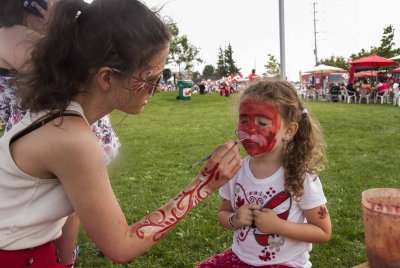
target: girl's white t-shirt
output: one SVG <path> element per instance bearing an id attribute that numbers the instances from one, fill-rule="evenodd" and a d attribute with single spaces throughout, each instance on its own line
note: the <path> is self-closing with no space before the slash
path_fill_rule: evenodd
<path id="1" fill-rule="evenodd" d="M 249 166 L 251 157 L 247 156 L 243 161 L 243 165 L 235 177 L 220 189 L 220 194 L 225 200 L 230 200 L 232 207 L 235 212 L 241 206 L 249 203 L 258 205 L 264 208 L 271 208 L 281 218 L 296 223 L 305 223 L 306 221 L 302 211 L 314 208 L 326 204 L 326 199 L 319 179 L 317 176 L 307 173 L 304 183 L 304 194 L 298 203 L 292 197 L 290 193 L 285 190 L 284 183 L 284 171 L 282 167 L 271 176 L 263 179 L 257 179 L 252 173 Z M 261 232 L 256 228 L 249 226 L 245 226 L 234 231 L 232 250 L 242 261 L 255 266 L 279 264 L 283 264 L 295 267 L 312 267 L 311 262 L 309 260 L 309 253 L 312 248 L 312 244 L 295 240 L 274 234 L 266 234 Z"/>

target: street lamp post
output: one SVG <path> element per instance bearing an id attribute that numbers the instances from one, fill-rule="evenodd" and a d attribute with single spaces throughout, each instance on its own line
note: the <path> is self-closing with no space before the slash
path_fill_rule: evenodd
<path id="1" fill-rule="evenodd" d="M 279 23 L 280 43 L 280 76 L 282 80 L 286 80 L 286 74 L 285 67 L 286 69 L 285 56 L 285 36 L 284 17 L 284 0 L 279 0 Z"/>

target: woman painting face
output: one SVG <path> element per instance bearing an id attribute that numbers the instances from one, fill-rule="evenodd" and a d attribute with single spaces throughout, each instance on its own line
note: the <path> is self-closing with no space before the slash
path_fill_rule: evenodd
<path id="1" fill-rule="evenodd" d="M 249 101 L 244 100 L 240 105 L 239 112 L 238 135 L 239 139 L 243 139 L 242 144 L 248 154 L 252 156 L 258 156 L 271 151 L 274 147 L 277 141 L 276 136 L 281 126 L 281 119 L 277 107 L 271 105 L 267 103 Z"/>

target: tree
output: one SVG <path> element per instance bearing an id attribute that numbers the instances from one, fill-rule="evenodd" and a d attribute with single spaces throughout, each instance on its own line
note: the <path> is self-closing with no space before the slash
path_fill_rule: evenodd
<path id="1" fill-rule="evenodd" d="M 235 62 L 233 59 L 233 52 L 232 47 L 229 42 L 227 49 L 226 47 L 224 50 L 220 47 L 218 53 L 217 68 L 215 71 L 216 75 L 220 78 L 224 76 L 226 77 L 230 75 L 231 74 L 235 74 L 239 72 L 240 68 L 237 67 Z"/>
<path id="2" fill-rule="evenodd" d="M 378 55 L 386 58 L 390 58 L 395 56 L 400 53 L 400 49 L 399 48 L 395 49 L 394 46 L 395 46 L 395 42 L 393 41 L 394 37 L 394 32 L 395 28 L 391 25 L 390 25 L 383 29 L 384 30 L 380 45 L 376 50 L 376 51 Z"/>
<path id="3" fill-rule="evenodd" d="M 391 25 L 385 27 L 383 33 L 380 46 L 378 47 L 371 46 L 371 47 L 370 51 L 363 49 L 359 52 L 356 54 L 352 54 L 350 57 L 351 60 L 355 60 L 372 54 L 376 54 L 383 57 L 388 58 L 390 58 L 399 54 L 400 54 L 400 48 L 394 48 L 395 44 L 393 40 L 394 38 L 394 32 L 395 28 Z"/>
<path id="4" fill-rule="evenodd" d="M 234 60 L 233 59 L 233 52 L 231 44 L 229 42 L 227 50 L 226 48 L 224 52 L 225 60 L 225 67 L 226 65 L 228 75 L 233 74 L 237 74 L 240 70 L 236 65 Z"/>
<path id="5" fill-rule="evenodd" d="M 215 69 L 213 65 L 205 65 L 202 74 L 204 79 L 212 79 L 216 78 Z"/>
<path id="6" fill-rule="evenodd" d="M 372 52 L 371 52 L 373 48 L 371 46 L 371 50 L 368 51 L 364 49 L 360 49 L 362 50 L 360 52 L 351 54 L 350 58 L 351 60 L 351 61 L 361 58 L 365 57 L 372 54 Z"/>
<path id="7" fill-rule="evenodd" d="M 228 74 L 228 69 L 226 64 L 225 55 L 225 54 L 221 47 L 219 49 L 218 55 L 217 66 L 216 73 L 218 76 L 220 78 L 224 76 L 226 77 Z"/>
<path id="8" fill-rule="evenodd" d="M 200 82 L 202 78 L 199 72 L 198 71 L 194 71 L 192 74 L 192 78 L 193 82 L 197 84 L 198 83 Z"/>
<path id="9" fill-rule="evenodd" d="M 348 62 L 344 57 L 340 56 L 331 56 L 330 58 L 322 59 L 317 63 L 319 64 L 323 64 L 327 65 L 341 68 L 347 70 L 349 70 Z"/>
<path id="10" fill-rule="evenodd" d="M 174 62 L 177 64 L 179 77 L 182 77 L 181 71 L 190 71 L 193 67 L 194 62 L 202 63 L 202 59 L 198 56 L 199 52 L 198 48 L 190 44 L 186 35 L 179 36 L 179 30 L 176 24 L 172 24 L 171 27 L 172 38 L 170 48 L 170 52 L 168 62 Z"/>
<path id="11" fill-rule="evenodd" d="M 266 68 L 266 76 L 279 78 L 280 76 L 280 66 L 279 62 L 275 59 L 274 55 L 269 54 L 267 55 L 269 58 L 267 64 L 263 66 Z"/>

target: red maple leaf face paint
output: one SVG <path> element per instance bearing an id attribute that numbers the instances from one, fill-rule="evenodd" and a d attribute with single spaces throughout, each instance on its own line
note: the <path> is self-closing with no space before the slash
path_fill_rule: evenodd
<path id="1" fill-rule="evenodd" d="M 130 84 L 132 84 L 127 88 L 129 89 L 136 93 L 142 91 L 142 90 L 147 89 L 150 95 L 153 96 L 157 91 L 161 78 L 162 71 L 160 72 L 158 67 L 157 66 L 155 67 L 149 67 L 151 68 L 145 70 L 139 74 L 139 76 L 132 75 L 131 78 Z"/>
<path id="2" fill-rule="evenodd" d="M 239 139 L 243 139 L 242 144 L 247 153 L 252 156 L 258 156 L 271 151 L 274 147 L 276 143 L 276 137 L 281 125 L 281 121 L 278 109 L 274 106 L 267 103 L 248 101 L 243 101 L 240 105 L 239 112 L 238 135 Z"/>

